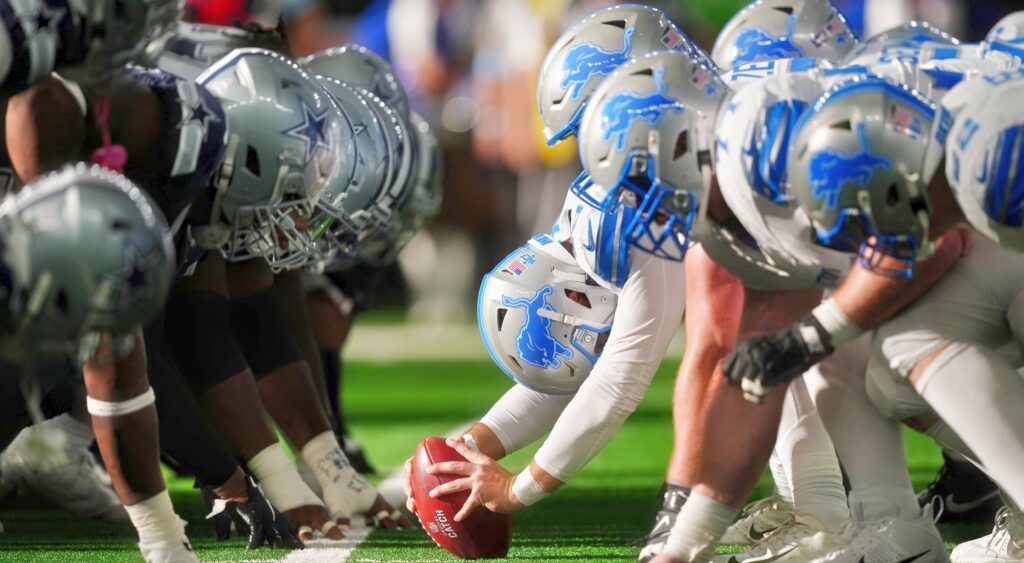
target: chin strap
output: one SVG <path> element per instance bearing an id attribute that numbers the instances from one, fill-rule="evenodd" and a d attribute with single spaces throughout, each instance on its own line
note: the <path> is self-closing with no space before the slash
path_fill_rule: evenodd
<path id="1" fill-rule="evenodd" d="M 123 175 L 127 161 L 127 152 L 124 145 L 113 145 L 109 127 L 110 100 L 105 89 L 99 89 L 94 102 L 94 111 L 96 124 L 101 134 L 103 146 L 95 150 L 92 155 L 92 163 Z"/>

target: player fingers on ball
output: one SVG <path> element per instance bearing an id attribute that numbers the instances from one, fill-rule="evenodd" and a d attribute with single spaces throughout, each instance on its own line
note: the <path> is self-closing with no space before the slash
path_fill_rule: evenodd
<path id="1" fill-rule="evenodd" d="M 431 465 L 427 469 L 428 472 L 434 474 L 448 474 L 471 475 L 475 469 L 475 465 L 469 462 L 449 461 L 447 462 L 442 462 Z"/>
<path id="2" fill-rule="evenodd" d="M 407 508 L 411 513 L 415 513 L 415 502 L 413 498 L 412 475 L 413 457 L 409 457 L 405 462 L 403 466 L 404 474 L 403 489 L 406 499 L 405 503 Z"/>
<path id="3" fill-rule="evenodd" d="M 289 524 L 303 542 L 314 539 L 314 534 L 317 530 L 330 540 L 340 540 L 344 538 L 342 530 L 328 518 L 325 510 L 322 506 L 308 505 L 289 510 L 284 513 Z"/>

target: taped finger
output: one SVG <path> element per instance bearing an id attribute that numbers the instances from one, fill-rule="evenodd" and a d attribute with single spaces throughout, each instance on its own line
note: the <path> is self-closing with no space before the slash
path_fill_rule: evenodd
<path id="1" fill-rule="evenodd" d="M 303 525 L 298 527 L 298 535 L 301 541 L 307 541 L 313 539 L 313 529 L 307 525 Z"/>

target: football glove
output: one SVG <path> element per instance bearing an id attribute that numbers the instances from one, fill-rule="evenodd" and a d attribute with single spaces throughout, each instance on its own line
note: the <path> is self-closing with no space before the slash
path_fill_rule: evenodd
<path id="1" fill-rule="evenodd" d="M 235 523 L 236 530 L 241 534 L 248 534 L 247 550 L 259 549 L 265 542 L 271 549 L 303 549 L 303 544 L 292 530 L 284 516 L 273 507 L 256 485 L 251 476 L 246 476 L 247 498 L 245 502 L 226 501 L 219 499 L 213 500 L 211 513 L 206 517 L 213 520 L 217 541 L 223 541 L 230 537 L 231 523 Z"/>
<path id="2" fill-rule="evenodd" d="M 834 351 L 830 335 L 812 314 L 777 333 L 744 341 L 725 359 L 724 368 L 727 381 L 731 384 L 741 386 L 745 400 L 758 404 L 763 402 L 771 387 L 786 384 L 802 374 Z"/>

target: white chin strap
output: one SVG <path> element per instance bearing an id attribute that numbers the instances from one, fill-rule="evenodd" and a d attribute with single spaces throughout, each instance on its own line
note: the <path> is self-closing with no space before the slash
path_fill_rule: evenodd
<path id="1" fill-rule="evenodd" d="M 545 309 L 540 309 L 537 313 L 539 316 L 574 327 L 581 327 L 585 326 L 592 329 L 598 330 L 602 330 L 612 325 L 605 323 L 583 321 L 576 317 Z"/>

